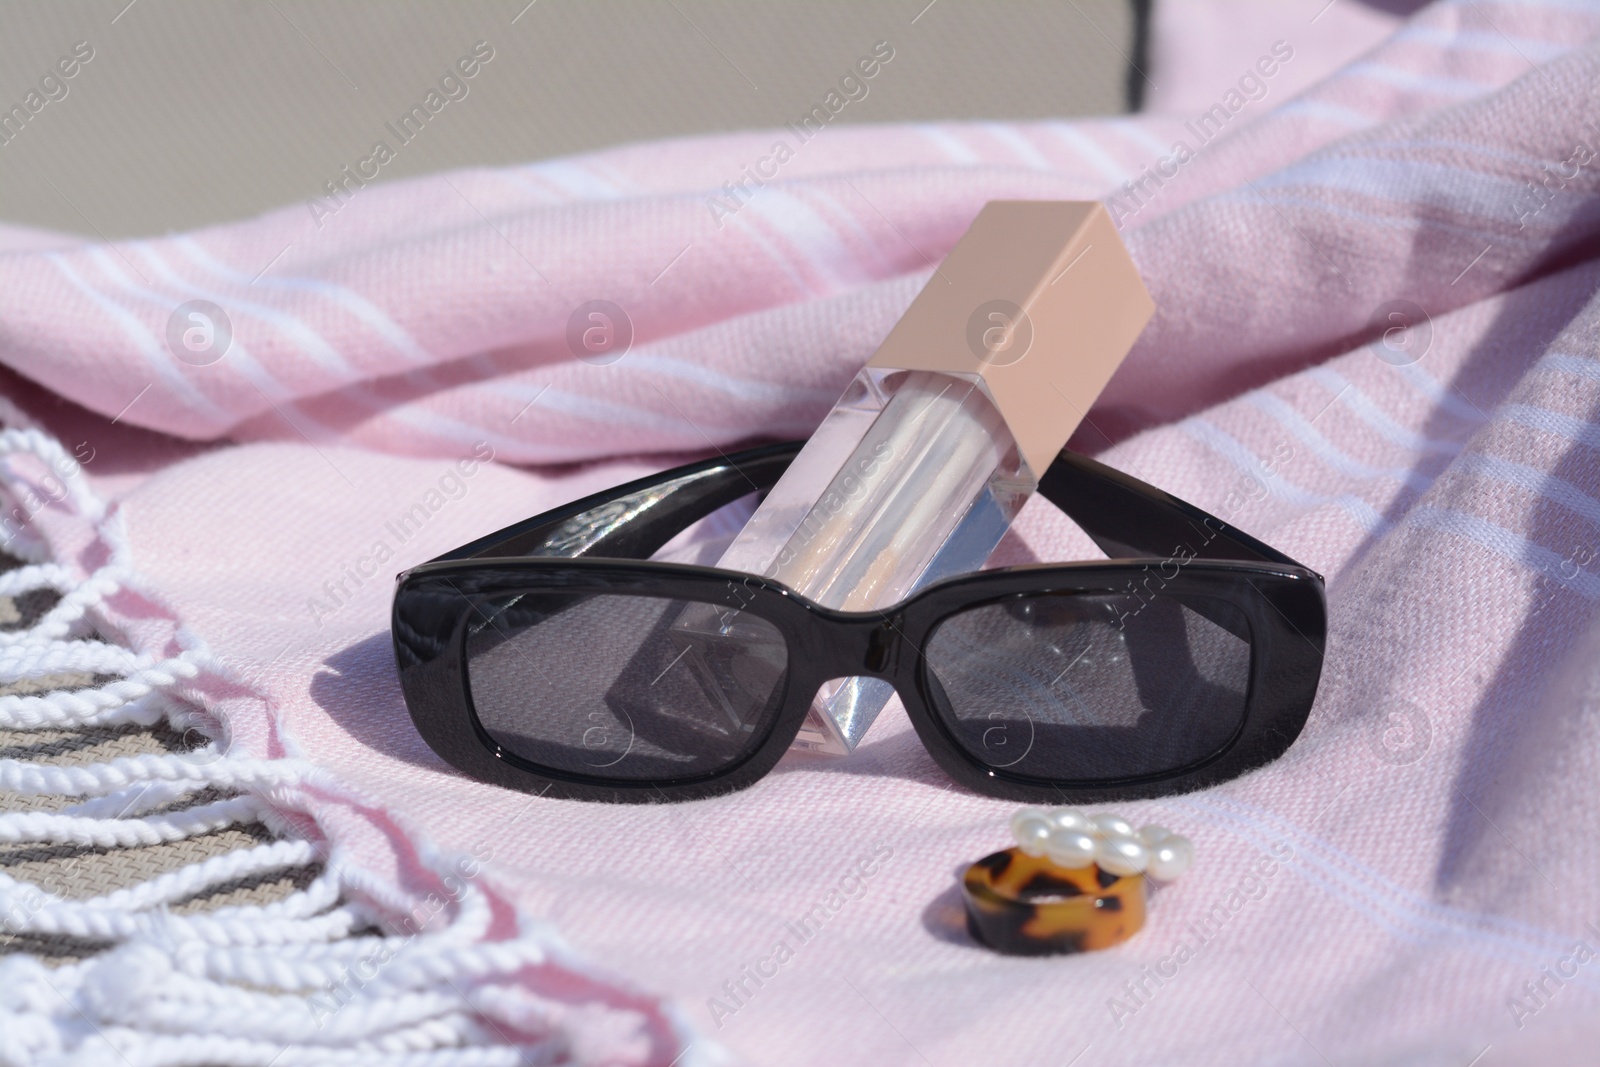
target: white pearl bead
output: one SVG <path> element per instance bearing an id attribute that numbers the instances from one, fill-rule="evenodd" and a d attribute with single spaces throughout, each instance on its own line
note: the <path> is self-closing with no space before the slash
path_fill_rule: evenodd
<path id="1" fill-rule="evenodd" d="M 1151 851 L 1147 869 L 1149 876 L 1160 881 L 1171 881 L 1182 875 L 1190 866 L 1193 860 L 1194 850 L 1192 842 L 1180 835 L 1172 834 L 1164 839 Z"/>
<path id="2" fill-rule="evenodd" d="M 1101 868 L 1115 875 L 1122 876 L 1137 874 L 1145 870 L 1149 859 L 1149 852 L 1140 840 L 1130 834 L 1108 834 L 1099 841 L 1096 851 L 1096 861 Z"/>
<path id="3" fill-rule="evenodd" d="M 1113 813 L 1101 813 L 1092 817 L 1092 821 L 1101 834 L 1107 836 L 1134 836 L 1135 832 L 1133 826 L 1125 819 Z"/>
<path id="4" fill-rule="evenodd" d="M 1171 831 L 1161 826 L 1152 824 L 1140 828 L 1137 835 L 1148 847 L 1153 848 L 1162 841 L 1173 835 Z"/>
<path id="5" fill-rule="evenodd" d="M 1070 808 L 1058 808 L 1051 810 L 1048 814 L 1053 826 L 1060 829 L 1081 831 L 1087 833 L 1097 832 L 1094 823 L 1078 809 Z"/>
<path id="6" fill-rule="evenodd" d="M 1010 820 L 1010 827 L 1019 847 L 1028 855 L 1037 856 L 1044 854 L 1046 842 L 1050 836 L 1052 825 L 1048 813 L 1039 808 L 1024 808 L 1015 813 Z"/>
<path id="7" fill-rule="evenodd" d="M 1082 830 L 1057 828 L 1050 833 L 1046 848 L 1046 854 L 1052 864 L 1065 869 L 1085 868 L 1095 861 L 1097 854 L 1097 838 Z"/>

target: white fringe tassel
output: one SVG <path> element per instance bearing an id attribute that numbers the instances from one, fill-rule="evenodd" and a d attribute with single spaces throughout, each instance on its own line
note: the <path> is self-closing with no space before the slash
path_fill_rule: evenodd
<path id="1" fill-rule="evenodd" d="M 300 761 L 236 758 L 212 742 L 190 752 L 124 757 L 74 767 L 0 759 L 0 791 L 78 800 L 56 810 L 0 813 L 0 842 L 120 848 L 174 841 L 261 821 L 286 839 L 213 857 L 95 898 L 72 900 L 0 873 L 0 928 L 13 935 L 73 938 L 111 948 L 54 969 L 27 955 L 0 956 L 0 1066 L 76 1065 L 292 1067 L 387 1064 L 411 1067 L 484 1067 L 657 1059 L 661 1049 L 640 1052 L 636 1012 L 621 1010 L 597 1028 L 594 1008 L 543 1000 L 515 980 L 522 968 L 545 963 L 594 983 L 548 933 L 526 920 L 516 939 L 485 942 L 491 907 L 482 887 L 460 873 L 469 857 L 443 856 L 420 844 L 418 853 L 452 890 L 448 905 L 413 933 L 382 936 L 411 902 L 400 891 L 342 863 L 339 848 L 298 839 L 281 811 L 300 785 L 330 786 L 322 772 Z M 98 679 L 90 687 L 0 698 L 0 727 L 13 731 L 167 722 L 180 731 L 215 722 L 179 691 L 205 674 L 232 677 L 192 634 L 180 634 L 181 654 L 162 661 L 96 637 L 91 615 L 108 595 L 139 586 L 119 517 L 92 493 L 61 445 L 6 402 L 0 408 L 0 486 L 5 550 L 28 564 L 0 576 L 0 597 L 51 589 L 60 601 L 26 629 L 0 632 L 0 685 L 80 671 Z M 91 524 L 108 551 L 107 564 L 81 580 L 53 560 L 30 520 L 46 507 L 65 509 Z M 318 864 L 323 869 L 305 888 L 271 904 L 176 915 L 168 906 L 234 881 Z M 655 1005 L 681 1046 L 665 1053 L 684 1065 L 722 1060 L 715 1047 L 694 1037 L 667 1007 Z M 506 1033 L 543 1035 L 530 1043 L 507 1040 Z"/>

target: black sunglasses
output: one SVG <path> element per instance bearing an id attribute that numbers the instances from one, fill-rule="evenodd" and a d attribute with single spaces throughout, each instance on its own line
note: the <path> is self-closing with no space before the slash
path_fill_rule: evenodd
<path id="1" fill-rule="evenodd" d="M 977 792 L 1018 800 L 1095 802 L 1170 794 L 1222 782 L 1281 756 L 1303 728 L 1318 685 L 1327 623 L 1320 575 L 1181 500 L 1089 458 L 1063 451 L 1042 479 L 1038 491 L 1080 525 L 1113 561 L 1019 566 L 978 572 L 938 583 L 883 611 L 845 612 L 825 608 L 769 579 L 746 573 L 647 560 L 689 525 L 740 498 L 772 487 L 801 447 L 792 442 L 680 467 L 570 504 L 489 535 L 399 575 L 391 626 L 404 698 L 420 734 L 439 756 L 473 778 L 554 797 L 641 802 L 701 797 L 743 788 L 765 775 L 795 740 L 819 686 L 841 676 L 882 679 L 895 687 L 923 744 L 948 775 Z"/>

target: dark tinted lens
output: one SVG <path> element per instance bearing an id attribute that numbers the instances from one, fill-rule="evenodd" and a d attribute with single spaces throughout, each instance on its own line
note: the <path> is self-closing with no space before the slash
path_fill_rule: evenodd
<path id="1" fill-rule="evenodd" d="M 544 768 L 602 778 L 663 779 L 706 774 L 733 763 L 757 747 L 781 702 L 787 659 L 786 644 L 776 627 L 753 615 L 681 600 L 610 594 L 529 593 L 480 601 L 467 626 L 466 657 L 470 696 L 481 725 L 503 749 Z"/>
<path id="2" fill-rule="evenodd" d="M 1032 778 L 1062 781 L 1135 777 L 1176 770 L 1219 752 L 1240 726 L 1246 702 L 1251 656 L 1248 625 L 1236 608 L 1222 600 L 1164 595 L 1151 600 L 1128 595 L 1083 594 L 1024 597 L 978 607 L 953 616 L 938 626 L 926 648 L 935 705 L 961 746 L 986 765 Z"/>

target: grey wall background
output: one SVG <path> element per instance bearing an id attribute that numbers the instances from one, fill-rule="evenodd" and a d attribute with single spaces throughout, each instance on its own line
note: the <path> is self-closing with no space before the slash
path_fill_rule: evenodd
<path id="1" fill-rule="evenodd" d="M 386 180 L 457 166 L 526 161 L 644 139 L 779 125 L 803 115 L 880 39 L 892 43 L 896 58 L 839 117 L 847 122 L 1049 117 L 1126 112 L 1141 40 L 1132 0 L 796 0 L 790 4 L 701 0 L 464 0 L 459 2 L 252 0 L 6 0 L 0 4 L 0 112 L 18 105 L 78 42 L 87 40 L 95 56 L 0 149 L 0 220 L 109 238 L 154 234 L 237 218 L 321 194 L 321 183 L 358 159 L 480 39 L 494 48 L 494 58 L 382 173 Z"/>

